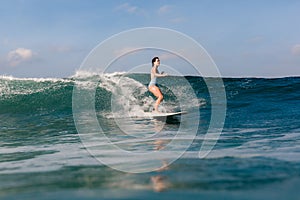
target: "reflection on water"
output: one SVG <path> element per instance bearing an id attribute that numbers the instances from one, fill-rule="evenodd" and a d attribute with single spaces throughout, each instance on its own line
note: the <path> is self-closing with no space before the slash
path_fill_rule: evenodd
<path id="1" fill-rule="evenodd" d="M 153 189 L 156 192 L 161 192 L 169 188 L 171 184 L 170 183 L 166 175 L 162 175 L 158 174 L 159 175 L 151 176 L 151 181 Z M 164 140 L 158 139 L 153 142 L 154 146 L 154 150 L 160 150 L 164 149 L 165 145 L 171 140 Z M 166 161 L 162 160 L 162 165 L 155 171 L 160 172 L 165 171 L 169 169 L 169 165 Z"/>
<path id="2" fill-rule="evenodd" d="M 157 175 L 158 176 L 153 176 L 151 177 L 151 181 L 153 185 L 153 190 L 156 192 L 160 192 L 164 191 L 170 187 L 170 184 L 165 176 Z"/>
<path id="3" fill-rule="evenodd" d="M 105 135 L 114 147 L 103 140 L 103 137 L 99 135 L 94 135 L 85 144 L 91 144 L 88 149 L 92 150 L 94 155 L 100 160 L 104 158 L 107 165 L 117 169 L 123 169 L 126 177 L 126 181 L 113 181 L 113 187 L 122 188 L 132 188 L 149 189 L 158 192 L 166 191 L 171 185 L 170 181 L 166 174 L 169 169 L 169 165 L 174 157 L 177 156 L 177 152 L 181 149 L 180 139 L 174 141 L 174 138 L 178 133 L 180 127 L 180 123 L 175 123 L 169 124 L 165 121 L 152 119 L 130 119 L 124 120 L 117 119 L 117 122 L 112 119 L 101 119 L 102 126 L 105 126 Z M 128 156 L 125 157 L 117 151 L 117 148 L 129 152 Z M 137 172 L 142 172 L 144 171 L 153 172 L 146 175 L 140 174 L 134 174 Z M 138 180 L 143 176 L 142 180 L 147 177 L 148 181 L 139 183 Z M 95 137 L 100 141 L 103 143 L 95 143 Z M 131 152 L 140 154 L 132 155 Z M 127 168 L 130 173 L 125 173 Z M 150 153 L 156 152 L 154 156 Z M 133 180 L 127 177 L 131 176 Z M 173 140 L 174 144 L 170 144 Z M 162 151 L 166 149 L 166 153 Z"/>
<path id="4" fill-rule="evenodd" d="M 93 132 L 89 132 L 90 126 L 85 127 L 86 132 L 79 134 L 84 145 L 91 154 L 102 163 L 116 170 L 133 173 L 141 173 L 154 171 L 163 168 L 167 165 L 178 159 L 181 155 L 191 143 L 196 133 L 193 131 L 197 123 L 192 120 L 190 120 L 192 115 L 186 114 L 185 117 L 176 123 L 169 124 L 167 120 L 165 121 L 148 118 L 105 118 L 98 116 L 99 124 L 104 131 L 99 133 L 93 128 Z M 82 121 L 84 125 L 84 118 L 82 118 Z"/>

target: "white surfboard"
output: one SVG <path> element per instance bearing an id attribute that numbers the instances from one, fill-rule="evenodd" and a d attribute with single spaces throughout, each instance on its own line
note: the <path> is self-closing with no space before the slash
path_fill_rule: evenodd
<path id="1" fill-rule="evenodd" d="M 146 118 L 147 117 L 158 118 L 171 117 L 175 116 L 179 116 L 183 114 L 186 114 L 186 112 L 176 112 L 164 113 L 149 112 L 145 113 Z"/>

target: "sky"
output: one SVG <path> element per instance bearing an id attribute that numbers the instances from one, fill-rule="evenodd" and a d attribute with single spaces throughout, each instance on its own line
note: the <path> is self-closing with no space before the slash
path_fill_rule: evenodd
<path id="1" fill-rule="evenodd" d="M 206 50 L 216 64 L 222 77 L 273 77 L 300 76 L 300 0 L 294 0 L 156 0 L 151 1 L 145 0 L 120 1 L 116 0 L 109 1 L 105 0 L 48 0 L 44 1 L 36 0 L 0 0 L 0 76 L 29 77 L 69 77 L 74 75 L 93 48 L 111 36 L 130 29 L 146 27 L 158 27 L 170 29 L 180 32 L 192 38 Z M 139 61 L 143 63 L 151 62 L 152 56 L 148 60 Z"/>

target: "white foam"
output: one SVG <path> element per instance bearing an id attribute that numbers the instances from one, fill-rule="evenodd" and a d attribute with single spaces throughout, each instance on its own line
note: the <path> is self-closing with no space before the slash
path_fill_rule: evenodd
<path id="1" fill-rule="evenodd" d="M 104 76 L 109 77 L 120 76 L 126 74 L 126 72 L 122 72 L 106 73 L 99 73 L 92 71 L 79 70 L 77 71 L 76 71 L 74 75 L 69 78 L 72 78 L 79 79 L 93 77 L 100 77 Z"/>
<path id="2" fill-rule="evenodd" d="M 0 96 L 4 96 L 8 97 L 11 95 L 25 95 L 42 92 L 51 88 L 55 87 L 60 86 L 59 84 L 63 82 L 64 83 L 72 82 L 74 81 L 68 79 L 54 78 L 18 78 L 10 76 L 0 76 Z M 30 82 L 39 83 L 37 84 L 33 84 Z M 58 84 L 54 86 L 53 84 Z"/>
<path id="3" fill-rule="evenodd" d="M 58 82 L 72 82 L 72 81 L 68 79 L 58 78 L 19 78 L 11 76 L 7 76 L 3 75 L 1 77 L 0 75 L 0 79 L 4 80 L 13 81 L 26 81 L 43 82 L 55 82 L 53 83 Z"/>
<path id="4" fill-rule="evenodd" d="M 110 74 L 103 74 L 100 78 L 100 82 L 99 86 L 111 92 L 112 92 L 112 114 L 115 119 L 121 116 L 128 115 L 128 116 L 139 115 L 145 111 L 143 110 L 149 110 L 149 102 L 153 103 L 153 99 L 150 97 L 146 97 L 142 100 L 137 97 L 143 96 L 148 90 L 146 86 L 139 82 L 131 78 L 127 77 L 122 73 L 114 73 Z"/>

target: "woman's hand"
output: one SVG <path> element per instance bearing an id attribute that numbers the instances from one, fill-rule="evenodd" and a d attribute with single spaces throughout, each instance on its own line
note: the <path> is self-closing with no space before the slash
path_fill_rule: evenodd
<path id="1" fill-rule="evenodd" d="M 163 71 L 162 70 L 161 75 L 165 76 L 169 75 Z"/>

